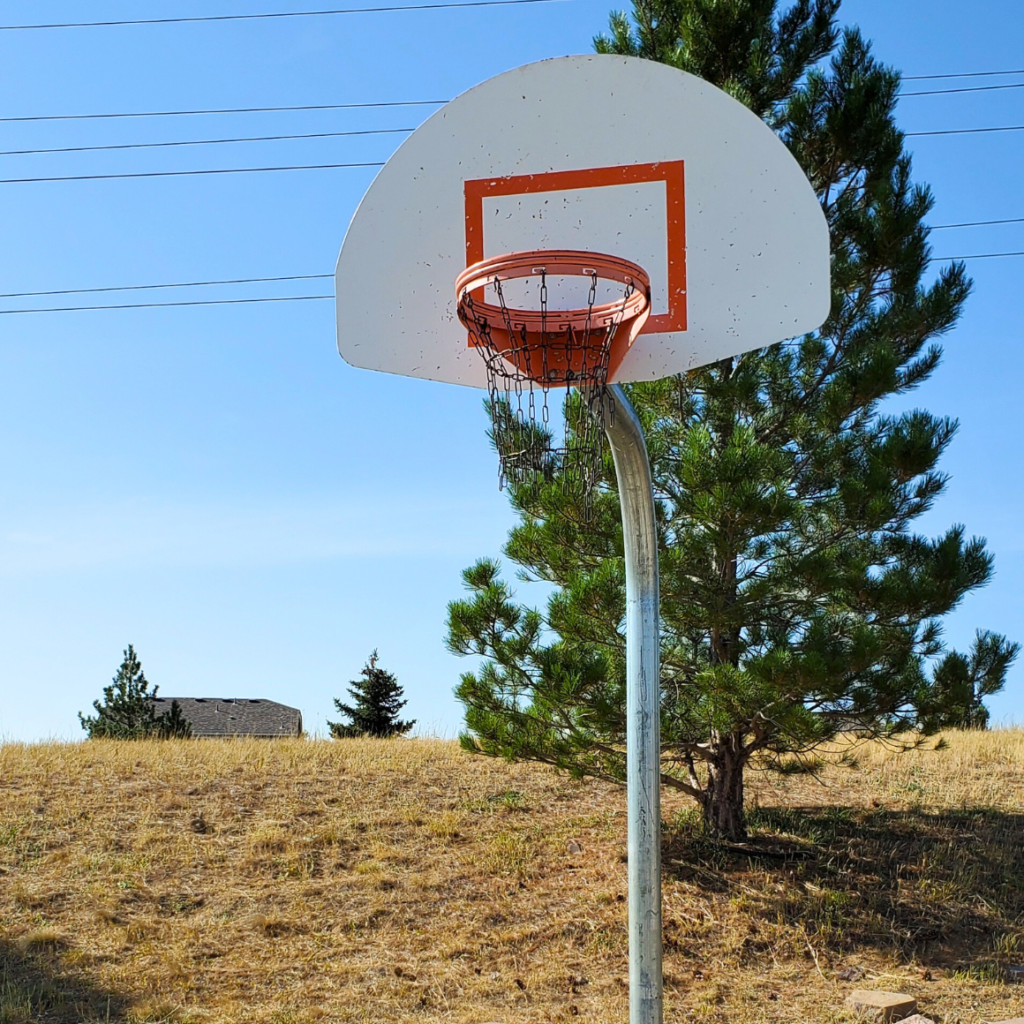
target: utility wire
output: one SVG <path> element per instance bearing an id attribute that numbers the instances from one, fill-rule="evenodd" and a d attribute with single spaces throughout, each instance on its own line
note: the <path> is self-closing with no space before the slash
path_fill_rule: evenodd
<path id="1" fill-rule="evenodd" d="M 930 226 L 930 230 L 938 230 L 975 227 L 983 226 L 1013 224 L 1020 223 L 1024 223 L 1024 218 L 1010 218 L 1002 219 L 948 224 L 934 225 Z"/>
<path id="2" fill-rule="evenodd" d="M 349 168 L 378 168 L 384 166 L 383 160 L 374 162 L 353 162 L 305 165 L 291 165 L 259 167 L 225 168 L 172 171 L 141 172 L 33 177 L 0 179 L 0 184 L 7 184 L 96 180 L 177 177 L 201 175 L 221 175 L 241 173 L 252 173 Z"/>
<path id="3" fill-rule="evenodd" d="M 957 256 L 950 256 L 934 257 L 928 262 L 942 262 L 949 261 L 958 262 L 970 260 L 999 258 L 1010 257 L 1019 257 L 1024 256 L 1024 251 L 987 253 Z"/>
<path id="4" fill-rule="evenodd" d="M 185 288 L 259 283 L 284 282 L 333 278 L 334 274 L 307 274 L 295 275 L 181 282 L 123 286 L 114 286 L 11 293 L 0 294 L 0 298 L 16 298 L 95 293 Z"/>
<path id="5" fill-rule="evenodd" d="M 312 111 L 417 106 L 441 106 L 448 102 L 447 100 L 410 100 L 399 101 L 304 105 L 250 107 L 242 108 L 222 108 L 162 111 L 128 112 L 0 117 L 0 123 L 52 121 L 63 120 L 86 120 L 161 117 L 249 113 Z"/>
<path id="6" fill-rule="evenodd" d="M 133 303 L 102 305 L 0 310 L 0 315 L 86 311 L 226 305 L 277 302 L 319 301 L 333 299 L 334 295 L 304 295 L 207 300 L 193 300 L 151 303 Z M 189 287 L 221 284 L 314 279 L 333 277 L 329 274 L 280 277 L 237 279 L 233 281 L 214 281 L 134 286 L 119 288 L 76 289 L 48 292 L 11 293 L 0 297 L 5 298 L 108 291 L 123 291 L 159 288 Z M 987 253 L 958 256 L 933 257 L 929 262 L 960 261 L 1009 257 L 1024 257 L 1024 251 Z"/>
<path id="7" fill-rule="evenodd" d="M 138 111 L 98 113 L 43 115 L 0 117 L 0 123 L 15 123 L 72 120 L 92 120 L 232 114 L 291 112 L 418 106 L 441 106 L 450 101 L 441 99 L 423 99 L 419 100 L 329 104 L 319 104 L 247 107 L 241 108 L 213 108 L 157 111 Z M 903 97 L 941 95 L 950 93 L 1024 88 L 1024 82 L 1004 85 L 918 91 L 900 94 Z M 1012 74 L 1018 72 L 1000 72 L 992 74 Z"/>
<path id="8" fill-rule="evenodd" d="M 0 151 L 0 156 L 43 155 L 89 152 L 130 150 L 244 143 L 317 139 L 412 133 L 416 128 L 404 128 L 374 129 L 348 131 L 276 135 L 252 137 L 231 137 L 215 139 L 185 140 L 144 143 L 116 144 Z M 904 135 L 916 136 L 1024 130 L 1024 126 L 1007 126 L 994 128 L 964 129 L 930 132 L 909 132 Z M 39 179 L 14 179 L 19 180 L 74 180 L 43 178 Z M 216 173 L 212 171 L 182 172 L 185 173 Z"/>
<path id="9" fill-rule="evenodd" d="M 899 98 L 956 94 L 965 93 L 987 92 L 1000 90 L 1019 89 L 1024 88 L 1024 83 L 1011 83 L 999 85 L 964 87 L 949 89 L 929 90 L 910 92 L 900 92 Z"/>
<path id="10" fill-rule="evenodd" d="M 299 281 L 333 279 L 334 275 L 329 273 L 314 274 L 271 276 L 162 283 L 124 286 L 109 286 L 9 293 L 0 293 L 0 299 L 55 296 L 60 295 L 85 294 L 221 286 L 260 283 L 273 283 Z M 952 224 L 932 225 L 929 230 L 936 230 L 1016 223 L 1024 223 L 1024 218 L 968 222 Z M 1013 253 L 994 253 L 968 257 L 935 257 L 936 260 L 956 260 L 970 258 L 990 258 L 996 256 L 1017 255 Z"/>
<path id="11" fill-rule="evenodd" d="M 988 259 L 999 259 L 1005 256 L 1024 256 L 1024 252 L 1018 252 L 1016 253 L 976 253 L 972 256 L 936 256 L 936 260 L 943 260 Z"/>
<path id="12" fill-rule="evenodd" d="M 1019 75 L 1024 74 L 1024 69 L 1018 69 L 1016 70 L 990 71 L 984 71 L 969 73 L 937 74 L 927 75 L 902 76 L 904 81 L 917 81 L 947 79 L 955 79 L 998 76 Z"/>
<path id="13" fill-rule="evenodd" d="M 904 132 L 903 134 L 908 137 L 939 136 L 944 136 L 1019 131 L 1024 130 L 1024 124 L 1014 126 L 1000 126 L 976 128 L 953 129 L 930 131 Z"/>
<path id="14" fill-rule="evenodd" d="M 357 14 L 488 7 L 561 2 L 566 0 L 462 0 L 462 2 L 443 2 L 372 7 L 359 7 L 301 11 L 173 17 L 149 19 L 136 19 L 75 22 L 0 25 L 0 31 L 13 31 L 158 25 L 300 18 Z"/>
<path id="15" fill-rule="evenodd" d="M 405 133 L 411 133 L 415 128 L 390 128 L 349 131 L 277 135 L 257 137 L 233 137 L 229 138 L 103 145 L 0 151 L 0 156 L 70 153 L 193 146 L 221 144 L 333 138 Z"/>
<path id="16" fill-rule="evenodd" d="M 254 173 L 313 170 L 382 167 L 385 161 L 363 161 L 305 165 L 288 165 L 257 167 L 198 169 L 174 171 L 137 172 L 28 177 L 0 179 L 0 184 L 8 184 L 102 180 L 112 180 Z M 1012 126 L 1000 126 L 971 129 L 959 129 L 903 133 L 908 137 L 947 136 L 1016 131 L 1024 131 L 1024 125 Z M 202 140 L 191 143 L 174 143 L 174 145 L 201 144 L 208 142 L 259 141 L 255 139 L 227 139 L 223 140 Z M 310 138 L 319 136 L 311 135 L 294 138 Z M 155 144 L 139 144 L 139 148 Z M 397 129 L 394 131 L 409 131 L 409 129 Z M 336 133 L 323 133 L 325 137 Z M 120 147 L 94 147 L 100 149 Z"/>
<path id="17" fill-rule="evenodd" d="M 95 310 L 112 310 L 198 306 L 229 305 L 256 303 L 289 302 L 335 299 L 333 295 L 308 295 L 302 296 L 258 297 L 252 298 L 182 301 L 158 303 L 146 303 L 69 307 L 58 307 L 31 309 L 0 309 L 0 315 L 65 312 L 75 312 Z"/>

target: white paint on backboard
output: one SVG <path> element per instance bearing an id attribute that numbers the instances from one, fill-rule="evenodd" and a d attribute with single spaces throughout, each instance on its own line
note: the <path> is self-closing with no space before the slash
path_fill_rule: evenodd
<path id="1" fill-rule="evenodd" d="M 665 284 L 667 272 L 666 191 L 663 181 L 637 184 L 575 189 L 564 191 L 488 197 L 484 202 L 484 258 L 515 251 L 534 249 L 583 249 L 616 255 L 640 264 L 650 274 L 652 281 L 652 313 L 665 313 L 668 307 Z M 590 282 L 577 278 L 566 282 L 561 294 L 573 309 L 584 304 Z M 598 301 L 610 301 L 621 294 L 621 286 L 608 286 L 598 294 Z"/>

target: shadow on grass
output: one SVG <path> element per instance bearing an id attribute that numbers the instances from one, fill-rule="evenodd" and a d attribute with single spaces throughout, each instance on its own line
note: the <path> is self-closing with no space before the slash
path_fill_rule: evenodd
<path id="1" fill-rule="evenodd" d="M 98 1024 L 125 1020 L 126 1006 L 120 997 L 97 989 L 62 966 L 53 947 L 25 953 L 9 940 L 0 937 L 0 1024 Z"/>
<path id="2" fill-rule="evenodd" d="M 996 978 L 1004 966 L 1024 958 L 1024 815 L 984 809 L 942 812 L 877 810 L 842 807 L 780 808 L 755 808 L 749 813 L 750 851 L 715 843 L 688 817 L 669 826 L 662 840 L 665 876 L 693 882 L 704 892 L 726 898 L 753 918 L 802 935 L 817 950 L 839 956 L 870 946 L 933 966 Z"/>

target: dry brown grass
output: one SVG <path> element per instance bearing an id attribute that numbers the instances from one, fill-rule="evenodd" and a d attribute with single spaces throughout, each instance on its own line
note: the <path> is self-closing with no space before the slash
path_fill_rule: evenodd
<path id="1" fill-rule="evenodd" d="M 572 782 L 545 769 L 472 758 L 447 741 L 90 743 L 0 746 L 0 1024 L 34 1021 L 206 1022 L 423 1021 L 480 1022 L 626 1021 L 625 821 L 623 792 L 608 785 Z M 1024 988 L 1002 984 L 1001 968 L 1024 958 L 1024 731 L 947 735 L 948 748 L 897 755 L 873 744 L 855 750 L 857 765 L 819 764 L 815 774 L 752 775 L 751 823 L 778 856 L 751 856 L 707 842 L 684 801 L 665 795 L 666 1020 L 754 1022 L 840 1021 L 847 989 L 870 986 L 910 990 L 930 1017 L 951 1024 L 1024 1016 Z M 837 977 L 850 969 L 864 973 L 855 983 Z"/>

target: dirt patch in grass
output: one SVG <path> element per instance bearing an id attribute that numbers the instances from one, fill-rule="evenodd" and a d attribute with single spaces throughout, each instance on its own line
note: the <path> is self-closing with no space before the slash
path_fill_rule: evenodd
<path id="1" fill-rule="evenodd" d="M 426 740 L 49 744 L 0 746 L 0 949 L 4 967 L 0 1022 L 106 1020 L 127 1022 L 164 1020 L 293 1024 L 316 1021 L 601 1022 L 627 1019 L 625 808 L 623 791 L 603 784 L 573 782 L 546 769 L 470 757 L 452 743 Z M 686 802 L 665 794 L 664 862 L 666 1019 L 742 1022 L 840 1021 L 846 991 L 871 986 L 910 990 L 930 1017 L 951 1024 L 1024 1016 L 1024 987 L 1003 984 L 1004 966 L 1024 960 L 1024 732 L 948 735 L 946 748 L 899 755 L 874 745 L 834 751 L 809 773 L 753 774 L 749 794 L 755 849 L 724 849 L 703 836 Z M 72 986 L 64 1003 L 25 1000 L 24 991 L 52 984 Z"/>

